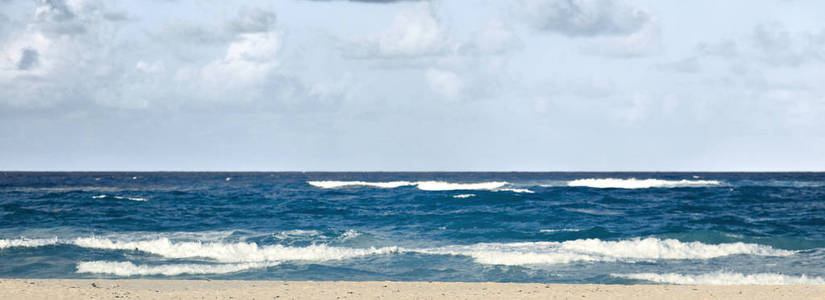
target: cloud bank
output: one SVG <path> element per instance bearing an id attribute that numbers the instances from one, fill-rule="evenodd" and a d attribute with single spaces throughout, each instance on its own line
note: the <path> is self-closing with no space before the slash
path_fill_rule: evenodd
<path id="1" fill-rule="evenodd" d="M 210 2 L 196 1 L 110 2 L 94 0 L 0 1 L 0 169 L 45 170 L 519 170 L 821 170 L 825 143 L 825 89 L 820 81 L 825 75 L 825 25 L 814 12 L 822 10 L 821 3 L 787 2 L 784 9 L 772 9 L 767 0 L 750 4 L 724 3 L 717 5 L 601 0 L 435 1 L 340 1 Z"/>

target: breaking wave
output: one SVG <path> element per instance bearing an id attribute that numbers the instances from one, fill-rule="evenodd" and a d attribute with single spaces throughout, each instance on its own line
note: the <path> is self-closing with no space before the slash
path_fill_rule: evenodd
<path id="1" fill-rule="evenodd" d="M 148 201 L 146 198 L 138 197 L 115 196 L 111 196 L 114 198 L 120 200 L 142 201 Z M 107 198 L 108 196 L 104 194 L 100 194 L 102 195 L 97 195 L 91 197 L 94 199 L 100 199 Z"/>
<path id="2" fill-rule="evenodd" d="M 255 268 L 261 268 L 278 265 L 278 262 L 252 263 L 230 264 L 218 264 L 214 265 L 208 264 L 173 264 L 151 265 L 136 265 L 130 262 L 96 261 L 90 261 L 88 262 L 80 262 L 77 266 L 77 273 L 88 273 L 111 274 L 119 276 L 148 275 L 161 275 L 172 276 L 184 274 L 219 274 L 232 273 Z"/>
<path id="3" fill-rule="evenodd" d="M 716 186 L 722 184 L 718 181 L 714 180 L 672 180 L 650 179 L 639 179 L 631 178 L 627 179 L 611 178 L 595 179 L 597 178 L 590 178 L 588 179 L 579 179 L 567 182 L 567 186 L 576 187 L 607 188 L 637 189 L 642 188 L 661 188 L 684 187 L 695 187 Z"/>
<path id="4" fill-rule="evenodd" d="M 639 280 L 643 280 L 658 283 L 662 283 L 692 285 L 821 285 L 825 284 L 825 280 L 821 277 L 807 277 L 806 275 L 796 276 L 786 275 L 775 273 L 766 273 L 748 274 L 725 272 L 708 273 L 693 275 L 686 274 L 668 273 L 660 274 L 654 273 L 610 274 L 614 277 Z"/>
<path id="5" fill-rule="evenodd" d="M 283 240 L 286 239 L 293 237 L 317 236 L 323 235 L 319 231 L 315 230 L 289 230 L 287 231 L 282 231 L 273 235 L 275 238 Z"/>
<path id="6" fill-rule="evenodd" d="M 414 185 L 414 182 L 404 181 L 380 182 L 353 181 L 352 181 L 308 181 L 307 183 L 313 186 L 326 189 L 347 187 L 348 186 L 368 186 L 382 188 L 397 188 L 397 187 Z"/>
<path id="7" fill-rule="evenodd" d="M 477 195 L 474 194 L 460 194 L 452 196 L 454 198 L 460 199 L 473 197 Z"/>
<path id="8" fill-rule="evenodd" d="M 351 186 L 365 186 L 381 188 L 396 188 L 404 186 L 414 186 L 420 190 L 429 191 L 444 191 L 469 190 L 509 191 L 519 193 L 534 193 L 528 189 L 514 188 L 505 188 L 511 183 L 500 181 L 473 183 L 455 183 L 440 181 L 417 181 L 413 182 L 409 181 L 373 182 L 361 181 L 308 181 L 307 183 L 313 186 L 326 189 L 339 188 Z"/>
<path id="9" fill-rule="evenodd" d="M 307 260 L 316 261 L 344 259 L 370 255 L 386 254 L 399 251 L 397 247 L 368 248 L 356 248 L 336 247 L 324 245 L 314 245 L 303 247 L 293 247 L 278 245 L 272 245 L 260 246 L 255 243 L 224 243 L 216 242 L 212 243 L 194 242 L 173 242 L 166 238 L 143 241 L 116 241 L 92 237 L 75 239 L 72 243 L 77 246 L 89 248 L 120 250 L 137 250 L 158 255 L 169 258 L 207 258 L 222 262 L 257 262 L 295 260 Z"/>
<path id="10" fill-rule="evenodd" d="M 59 242 L 58 238 L 46 239 L 32 239 L 23 238 L 19 239 L 0 239 L 0 249 L 15 247 L 38 247 L 58 244 Z"/>
<path id="11" fill-rule="evenodd" d="M 706 244 L 699 242 L 683 242 L 672 239 L 645 238 L 641 239 L 634 239 L 615 241 L 604 241 L 597 239 L 586 239 L 561 242 L 490 243 L 483 243 L 472 245 L 450 246 L 438 248 L 418 250 L 420 252 L 434 254 L 463 255 L 472 257 L 477 263 L 504 265 L 560 264 L 578 261 L 622 261 L 676 259 L 709 259 L 732 255 L 785 256 L 794 255 L 794 251 L 778 249 L 765 245 L 740 243 L 712 244 Z"/>
<path id="12" fill-rule="evenodd" d="M 414 253 L 434 255 L 451 255 L 468 256 L 480 264 L 507 265 L 560 264 L 580 261 L 622 261 L 686 259 L 701 260 L 733 255 L 774 256 L 792 256 L 796 251 L 777 249 L 767 245 L 744 243 L 707 244 L 699 242 L 682 242 L 674 239 L 640 238 L 615 241 L 605 241 L 598 239 L 585 239 L 557 242 L 482 243 L 469 245 L 453 245 L 431 248 L 402 248 L 398 247 L 360 248 L 339 247 L 319 244 L 302 247 L 275 245 L 259 245 L 255 243 L 238 242 L 234 243 L 189 241 L 173 241 L 165 237 L 139 241 L 117 240 L 94 237 L 81 237 L 62 241 L 56 239 L 38 240 L 25 239 L 15 240 L 0 240 L 0 247 L 35 247 L 57 244 L 67 244 L 86 248 L 120 250 L 135 250 L 175 259 L 195 259 L 200 258 L 223 263 L 248 263 L 294 261 L 316 261 L 337 260 L 376 255 L 404 253 Z M 346 238 L 357 236 L 357 231 L 345 233 Z"/>

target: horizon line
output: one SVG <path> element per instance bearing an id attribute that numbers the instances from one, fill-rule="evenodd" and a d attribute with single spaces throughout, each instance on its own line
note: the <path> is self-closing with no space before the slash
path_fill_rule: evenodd
<path id="1" fill-rule="evenodd" d="M 746 171 L 740 170 L 724 170 L 720 171 L 696 170 L 615 170 L 611 171 L 599 170 L 544 170 L 540 171 L 530 170 L 487 170 L 483 171 L 473 170 L 0 170 L 3 173 L 73 173 L 103 173 L 107 172 L 126 173 L 825 173 L 825 170 L 750 170 Z"/>

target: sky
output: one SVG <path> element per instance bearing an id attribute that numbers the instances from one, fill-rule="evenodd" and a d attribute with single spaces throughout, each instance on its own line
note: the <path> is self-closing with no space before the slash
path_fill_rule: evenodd
<path id="1" fill-rule="evenodd" d="M 645 0 L 460 0 L 405 1 L 285 0 L 263 1 L 176 0 L 116 1 L 80 0 L 0 0 L 0 170 L 278 171 L 825 171 L 825 2 L 796 0 L 665 1 Z"/>

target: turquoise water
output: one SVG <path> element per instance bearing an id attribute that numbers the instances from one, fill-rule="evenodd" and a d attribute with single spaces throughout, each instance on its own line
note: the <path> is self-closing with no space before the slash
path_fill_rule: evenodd
<path id="1" fill-rule="evenodd" d="M 42 173 L 0 172 L 0 277 L 122 278 L 197 278 L 228 279 L 478 281 L 594 283 L 683 283 L 825 284 L 825 173 L 129 173 Z"/>

